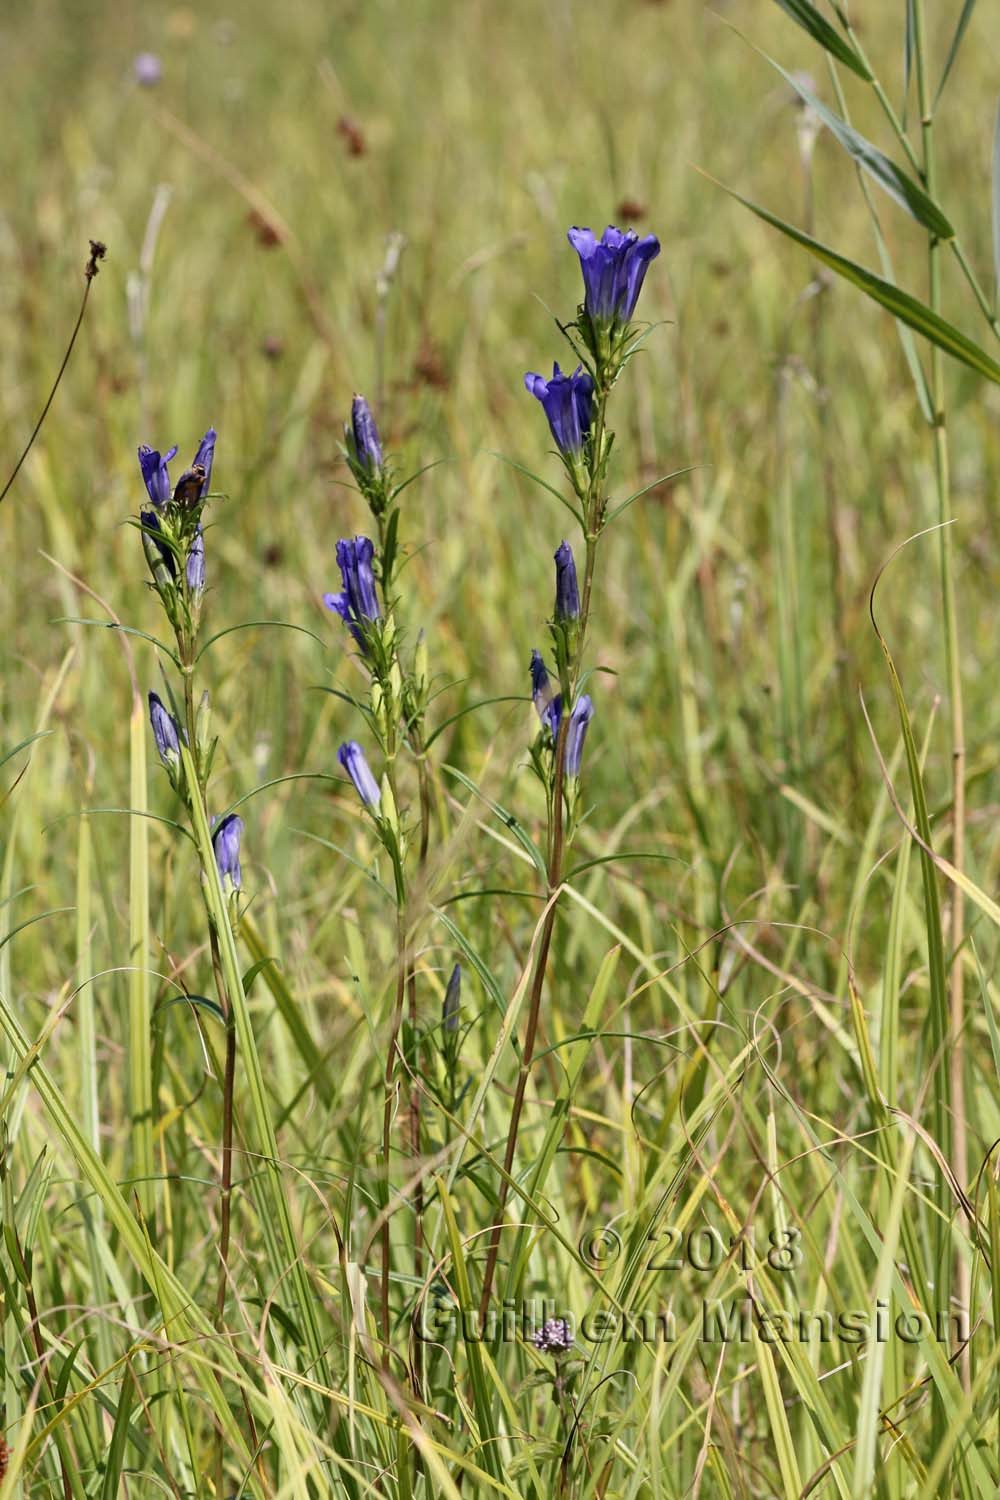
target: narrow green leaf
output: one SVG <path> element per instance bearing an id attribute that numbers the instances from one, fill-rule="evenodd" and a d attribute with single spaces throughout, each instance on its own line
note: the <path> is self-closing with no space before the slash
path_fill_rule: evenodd
<path id="1" fill-rule="evenodd" d="M 287 621 L 268 619 L 260 619 L 241 623 L 221 630 L 207 640 L 201 648 L 195 660 L 195 666 L 211 647 L 222 638 L 231 634 L 254 628 L 270 627 L 286 629 L 307 635 L 325 650 L 327 646 L 320 636 L 305 628 Z"/>
<path id="2" fill-rule="evenodd" d="M 225 1015 L 219 1003 L 208 997 L 191 994 L 180 994 L 161 1002 L 157 1008 L 157 1014 L 177 1005 L 189 1005 L 205 1010 L 224 1025 Z"/>
<path id="3" fill-rule="evenodd" d="M 102 1492 L 102 1500 L 115 1500 L 121 1491 L 121 1480 L 129 1434 L 128 1429 L 136 1395 L 136 1387 L 130 1364 L 127 1364 L 127 1374 L 122 1383 L 111 1439 L 107 1455 Z"/>
<path id="4" fill-rule="evenodd" d="M 495 703 L 527 701 L 523 695 L 502 695 L 483 700 L 479 700 L 467 705 L 440 723 L 426 742 L 424 747 L 427 751 L 442 732 L 465 715 L 478 709 Z"/>
<path id="5" fill-rule="evenodd" d="M 639 499 L 653 489 L 660 485 L 681 477 L 693 471 L 698 466 L 690 465 L 666 475 L 661 476 L 644 486 L 614 508 L 607 516 L 604 524 L 607 525 Z"/>
<path id="6" fill-rule="evenodd" d="M 826 126 L 841 146 L 861 168 L 919 223 L 939 238 L 946 240 L 954 237 L 954 229 L 941 209 L 919 184 L 844 120 L 820 101 L 803 80 L 803 75 L 790 73 L 760 48 L 754 48 L 773 67 Z"/>
<path id="7" fill-rule="evenodd" d="M 867 82 L 872 82 L 872 74 L 853 46 L 832 27 L 808 0 L 775 0 L 778 5 L 819 43 L 821 47 L 848 67 L 858 76 Z"/>
<path id="8" fill-rule="evenodd" d="M 529 856 L 543 878 L 547 880 L 547 871 L 544 857 L 526 830 L 512 813 L 485 795 L 473 781 L 455 767 L 442 762 L 441 769 L 459 780 L 467 789 L 488 806 L 510 832 Z"/>
<path id="9" fill-rule="evenodd" d="M 583 518 L 578 508 L 571 502 L 555 487 L 519 463 L 498 452 L 494 452 L 492 456 L 496 457 L 552 495 L 572 513 L 582 528 L 584 526 Z"/>
<path id="10" fill-rule="evenodd" d="M 814 256 L 906 324 L 957 360 L 994 382 L 1000 384 L 1000 366 L 984 350 L 951 324 L 909 294 L 835 251 L 720 182 L 721 187 L 758 217 L 810 251 Z"/>
<path id="11" fill-rule="evenodd" d="M 1 949 L 20 932 L 29 927 L 52 916 L 74 911 L 75 907 L 64 907 L 50 910 L 25 920 L 5 933 L 0 943 Z"/>
<path id="12" fill-rule="evenodd" d="M 935 110 L 943 92 L 974 9 L 976 0 L 965 0 L 947 57 L 933 105 Z"/>
<path id="13" fill-rule="evenodd" d="M 21 741 L 10 750 L 4 753 L 0 759 L 0 766 L 2 766 L 24 749 L 38 740 L 53 733 L 53 730 L 42 730 L 29 736 Z"/>

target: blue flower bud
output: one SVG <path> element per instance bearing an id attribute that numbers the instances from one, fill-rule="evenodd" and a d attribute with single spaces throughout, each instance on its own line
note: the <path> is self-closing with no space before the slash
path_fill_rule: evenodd
<path id="1" fill-rule="evenodd" d="M 383 466 L 383 455 L 379 436 L 373 416 L 366 400 L 362 395 L 356 393 L 353 399 L 350 425 L 345 427 L 345 438 L 350 452 L 358 467 L 371 475 L 379 474 Z"/>
<path id="2" fill-rule="evenodd" d="M 149 691 L 148 696 L 150 722 L 157 750 L 163 762 L 170 770 L 178 764 L 180 747 L 179 727 L 175 718 L 169 713 L 156 693 Z"/>
<path id="3" fill-rule="evenodd" d="M 567 731 L 565 750 L 565 770 L 568 777 L 575 777 L 579 776 L 583 748 L 588 726 L 594 716 L 594 708 L 590 696 L 585 694 L 579 697 L 571 713 Z"/>
<path id="4" fill-rule="evenodd" d="M 380 790 L 368 765 L 361 747 L 356 741 L 342 743 L 337 753 L 338 760 L 349 776 L 363 804 L 373 811 L 378 809 L 380 802 Z"/>
<path id="5" fill-rule="evenodd" d="M 157 559 L 161 559 L 168 572 L 171 580 L 176 580 L 176 566 L 175 555 L 169 546 L 156 535 L 150 536 L 148 532 L 159 533 L 163 531 L 156 511 L 142 510 L 140 514 L 141 524 L 147 529 L 143 534 L 143 544 L 151 569 L 158 581 L 162 581 L 157 571 Z"/>
<path id="6" fill-rule="evenodd" d="M 462 975 L 460 963 L 455 963 L 445 993 L 442 1016 L 443 1022 L 443 1028 L 445 1032 L 456 1032 L 459 1028 L 459 1018 L 461 1003 L 461 981 Z"/>
<path id="7" fill-rule="evenodd" d="M 215 817 L 212 823 L 212 841 L 220 880 L 224 885 L 227 874 L 235 890 L 239 890 L 241 885 L 240 847 L 245 824 L 237 814 L 230 814 L 219 822 Z"/>
<path id="8" fill-rule="evenodd" d="M 542 657 L 537 649 L 532 649 L 530 664 L 533 702 L 542 724 L 549 729 L 554 743 L 558 733 L 561 710 L 561 697 L 552 684 Z"/>
<path id="9" fill-rule="evenodd" d="M 580 258 L 585 290 L 584 311 L 594 323 L 627 323 L 632 319 L 648 265 L 660 252 L 660 241 L 652 234 L 640 239 L 634 230 L 624 231 L 609 225 L 598 242 L 589 228 L 570 228 L 567 236 Z"/>
<path id="10" fill-rule="evenodd" d="M 556 567 L 556 588 L 555 615 L 557 620 L 576 620 L 580 614 L 580 602 L 576 569 L 572 549 L 564 539 L 560 544 L 554 555 Z"/>
<path id="11" fill-rule="evenodd" d="M 204 543 L 201 523 L 199 522 L 187 556 L 185 573 L 188 589 L 192 595 L 200 596 L 205 586 L 205 574 Z"/>
<path id="12" fill-rule="evenodd" d="M 140 445 L 138 449 L 138 457 L 143 479 L 150 498 L 154 505 L 161 506 L 168 502 L 172 496 L 167 464 L 177 454 L 177 447 L 173 446 L 163 455 L 147 445 Z"/>
<path id="13" fill-rule="evenodd" d="M 529 372 L 524 376 L 526 389 L 540 401 L 548 419 L 552 435 L 561 454 L 570 459 L 580 455 L 592 421 L 594 384 L 590 375 L 579 366 L 572 375 L 563 374 L 557 362 L 553 367 L 553 376 L 547 382 L 542 376 Z"/>

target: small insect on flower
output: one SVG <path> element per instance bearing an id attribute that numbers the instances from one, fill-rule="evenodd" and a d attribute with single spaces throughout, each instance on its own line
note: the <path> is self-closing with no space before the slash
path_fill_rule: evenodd
<path id="1" fill-rule="evenodd" d="M 151 726 L 157 750 L 165 766 L 172 770 L 178 765 L 180 748 L 179 727 L 176 719 L 171 715 L 155 692 L 149 691 L 148 696 L 149 714 Z"/>
<path id="2" fill-rule="evenodd" d="M 224 886 L 227 875 L 231 881 L 234 890 L 239 890 L 241 885 L 240 847 L 245 824 L 237 814 L 231 814 L 220 821 L 213 817 L 212 841 L 220 880 Z"/>
<path id="3" fill-rule="evenodd" d="M 532 685 L 532 698 L 540 720 L 544 726 L 548 728 L 554 742 L 557 738 L 562 705 L 561 696 L 556 690 L 550 679 L 541 654 L 537 649 L 532 649 L 530 666 Z"/>
<path id="4" fill-rule="evenodd" d="M 349 776 L 363 804 L 373 811 L 378 809 L 381 798 L 379 787 L 369 767 L 360 744 L 354 741 L 342 743 L 337 753 L 338 760 Z"/>
<path id="5" fill-rule="evenodd" d="M 443 1006 L 442 1018 L 444 1031 L 453 1033 L 458 1031 L 461 1002 L 461 985 L 462 973 L 460 963 L 455 963 L 446 989 Z"/>
<path id="6" fill-rule="evenodd" d="M 660 242 L 654 234 L 640 238 L 633 230 L 624 231 L 609 224 L 598 242 L 590 228 L 572 227 L 566 235 L 579 256 L 585 289 L 584 311 L 594 324 L 628 323 L 633 316 L 648 265 L 660 253 Z"/>
<path id="7" fill-rule="evenodd" d="M 537 374 L 527 372 L 524 377 L 526 389 L 540 401 L 548 419 L 553 438 L 560 452 L 564 457 L 572 459 L 580 454 L 590 429 L 593 411 L 594 381 L 579 365 L 572 375 L 565 375 L 555 362 L 552 377 L 548 380 Z"/>
<path id="8" fill-rule="evenodd" d="M 155 506 L 162 508 L 171 498 L 184 509 L 194 508 L 208 493 L 217 434 L 214 428 L 209 428 L 200 443 L 191 468 L 182 474 L 172 495 L 167 464 L 178 452 L 176 445 L 163 454 L 147 445 L 139 445 L 138 454 L 141 471 L 150 498 Z"/>
<path id="9" fill-rule="evenodd" d="M 558 1354 L 566 1352 L 574 1346 L 574 1337 L 567 1319 L 563 1318 L 548 1319 L 534 1336 L 532 1341 L 540 1351 Z"/>
<path id="10" fill-rule="evenodd" d="M 580 602 L 575 562 L 570 545 L 563 539 L 554 555 L 556 570 L 556 587 L 555 616 L 557 620 L 576 620 L 580 614 Z"/>
<path id="11" fill-rule="evenodd" d="M 583 694 L 578 699 L 572 710 L 567 730 L 565 750 L 565 770 L 568 777 L 579 777 L 582 753 L 588 727 L 594 716 L 594 706 L 589 695 Z"/>

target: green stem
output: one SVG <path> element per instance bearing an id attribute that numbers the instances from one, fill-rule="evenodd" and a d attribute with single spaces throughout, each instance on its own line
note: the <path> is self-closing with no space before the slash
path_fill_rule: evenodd
<path id="1" fill-rule="evenodd" d="M 935 344 L 931 349 L 930 391 L 933 411 L 933 436 L 938 512 L 942 608 L 950 715 L 953 791 L 952 861 L 959 871 L 965 868 L 965 756 L 960 655 L 955 600 L 949 460 L 942 353 Z M 963 967 L 964 895 L 958 883 L 952 883 L 950 894 L 950 941 L 952 953 L 947 1013 L 935 1027 L 935 1127 L 940 1146 L 962 1188 L 967 1182 L 963 1044 L 964 1018 Z M 913 0 L 914 45 L 923 152 L 923 177 L 928 194 L 933 198 L 937 189 L 932 106 L 927 86 L 924 0 Z M 950 1300 L 949 1189 L 943 1178 L 939 1178 L 938 1277 L 938 1305 L 947 1308 Z M 929 303 L 932 313 L 941 313 L 941 241 L 931 236 L 928 249 Z M 959 1298 L 967 1307 L 969 1292 L 968 1273 L 963 1257 L 958 1257 Z"/>
<path id="2" fill-rule="evenodd" d="M 609 391 L 607 387 L 600 389 L 593 435 L 591 483 L 585 503 L 585 556 L 579 626 L 574 654 L 568 670 L 569 700 L 564 703 L 554 749 L 554 775 L 549 807 L 548 851 L 546 895 L 549 899 L 560 886 L 565 843 L 563 817 L 564 757 L 571 710 L 582 669 L 599 538 L 602 530 L 605 505 L 601 477 Z M 499 1253 L 499 1246 L 527 1086 L 536 1042 L 547 963 L 556 916 L 556 902 L 551 903 L 544 919 L 532 979 L 528 1016 L 506 1143 L 497 1204 L 490 1233 L 479 1309 L 480 1325 L 485 1328 Z"/>
<path id="3" fill-rule="evenodd" d="M 316 1297 L 302 1260 L 285 1194 L 276 1136 L 268 1105 L 261 1064 L 240 973 L 235 938 L 218 873 L 204 799 L 201 793 L 190 747 L 181 742 L 180 754 L 188 788 L 193 828 L 202 866 L 204 896 L 219 944 L 219 957 L 227 998 L 250 1095 L 251 1108 L 263 1172 L 265 1204 L 260 1215 L 261 1229 L 275 1266 L 284 1262 L 292 1289 L 297 1314 L 316 1377 L 329 1386 L 330 1376 L 316 1316 Z"/>

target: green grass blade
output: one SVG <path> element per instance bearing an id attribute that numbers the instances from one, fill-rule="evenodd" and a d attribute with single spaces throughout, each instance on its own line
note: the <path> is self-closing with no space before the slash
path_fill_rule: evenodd
<path id="1" fill-rule="evenodd" d="M 914 330 L 966 366 L 996 383 L 1000 383 L 1000 365 L 981 348 L 947 321 L 908 293 L 840 254 L 720 182 L 723 189 L 758 217 L 812 253 L 816 258 Z"/>
<path id="2" fill-rule="evenodd" d="M 872 81 L 871 72 L 853 46 L 832 27 L 809 0 L 776 0 L 777 4 L 810 35 L 825 51 L 852 70 L 857 76 L 868 82 Z"/>

